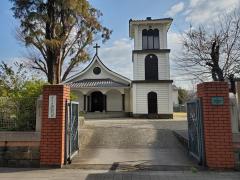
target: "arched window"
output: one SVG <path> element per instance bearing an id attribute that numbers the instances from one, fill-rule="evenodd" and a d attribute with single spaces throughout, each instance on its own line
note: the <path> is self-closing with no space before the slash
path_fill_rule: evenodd
<path id="1" fill-rule="evenodd" d="M 145 28 L 142 32 L 142 49 L 148 49 L 148 39 L 147 41 L 148 37 L 148 32 Z"/>
<path id="2" fill-rule="evenodd" d="M 145 80 L 158 80 L 158 59 L 156 55 L 152 54 L 148 55 L 147 55 L 145 59 Z"/>
<path id="3" fill-rule="evenodd" d="M 154 29 L 154 33 L 153 31 L 154 37 L 154 49 L 159 49 L 160 48 L 159 43 L 160 43 L 159 38 L 159 30 L 158 29 Z"/>
<path id="4" fill-rule="evenodd" d="M 159 35 L 159 30 L 157 29 L 152 29 L 146 30 L 145 28 L 142 32 L 142 49 L 158 49 L 160 48 Z"/>
<path id="5" fill-rule="evenodd" d="M 157 93 L 155 92 L 149 92 L 148 95 L 148 114 L 158 114 L 157 99 Z"/>

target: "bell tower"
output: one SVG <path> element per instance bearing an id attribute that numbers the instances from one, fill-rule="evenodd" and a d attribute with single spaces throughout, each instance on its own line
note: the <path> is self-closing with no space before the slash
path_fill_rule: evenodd
<path id="1" fill-rule="evenodd" d="M 134 20 L 130 19 L 129 24 L 129 35 L 134 41 L 134 49 L 132 52 L 133 70 L 132 93 L 132 108 L 134 117 L 164 118 L 172 118 L 173 114 L 172 91 L 172 80 L 170 80 L 170 67 L 169 56 L 170 50 L 167 46 L 167 33 L 172 23 L 173 19 L 169 18 L 157 19 L 153 19 L 150 17 L 148 17 L 144 20 Z"/>

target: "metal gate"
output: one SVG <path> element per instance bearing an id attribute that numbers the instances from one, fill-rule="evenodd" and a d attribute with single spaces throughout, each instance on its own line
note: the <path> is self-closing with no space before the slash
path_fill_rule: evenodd
<path id="1" fill-rule="evenodd" d="M 204 159 L 205 159 L 204 152 L 204 144 L 203 133 L 203 129 L 202 112 L 201 103 L 200 99 L 196 99 L 187 103 L 187 109 L 188 129 L 188 138 L 189 136 L 188 146 L 190 154 L 198 160 L 200 165 L 201 163 L 203 166 L 205 162 Z"/>
<path id="2" fill-rule="evenodd" d="M 76 155 L 79 149 L 78 136 L 78 127 L 79 117 L 78 108 L 79 104 L 80 103 L 71 101 L 67 103 L 66 112 L 66 141 L 65 148 L 66 146 L 65 159 L 65 165 L 67 162 L 70 163 L 74 155 Z"/>

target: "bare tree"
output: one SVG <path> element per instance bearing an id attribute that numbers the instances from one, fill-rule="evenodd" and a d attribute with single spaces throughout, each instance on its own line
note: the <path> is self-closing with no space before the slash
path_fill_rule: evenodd
<path id="1" fill-rule="evenodd" d="M 233 80 L 235 76 L 239 76 L 240 70 L 240 9 L 233 11 L 233 13 L 225 15 L 219 18 L 219 20 L 209 27 L 201 25 L 196 29 L 190 27 L 190 30 L 183 34 L 182 42 L 183 46 L 182 56 L 179 59 L 178 57 L 176 62 L 178 69 L 185 73 L 185 74 L 192 75 L 192 77 L 201 81 L 204 81 L 212 79 L 214 81 L 225 81 L 226 79 Z"/>

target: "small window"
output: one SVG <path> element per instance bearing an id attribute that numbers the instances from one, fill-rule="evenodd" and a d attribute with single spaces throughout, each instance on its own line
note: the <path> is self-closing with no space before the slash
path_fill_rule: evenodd
<path id="1" fill-rule="evenodd" d="M 101 73 L 101 69 L 99 67 L 95 67 L 93 70 L 93 72 L 96 76 L 97 75 Z"/>

